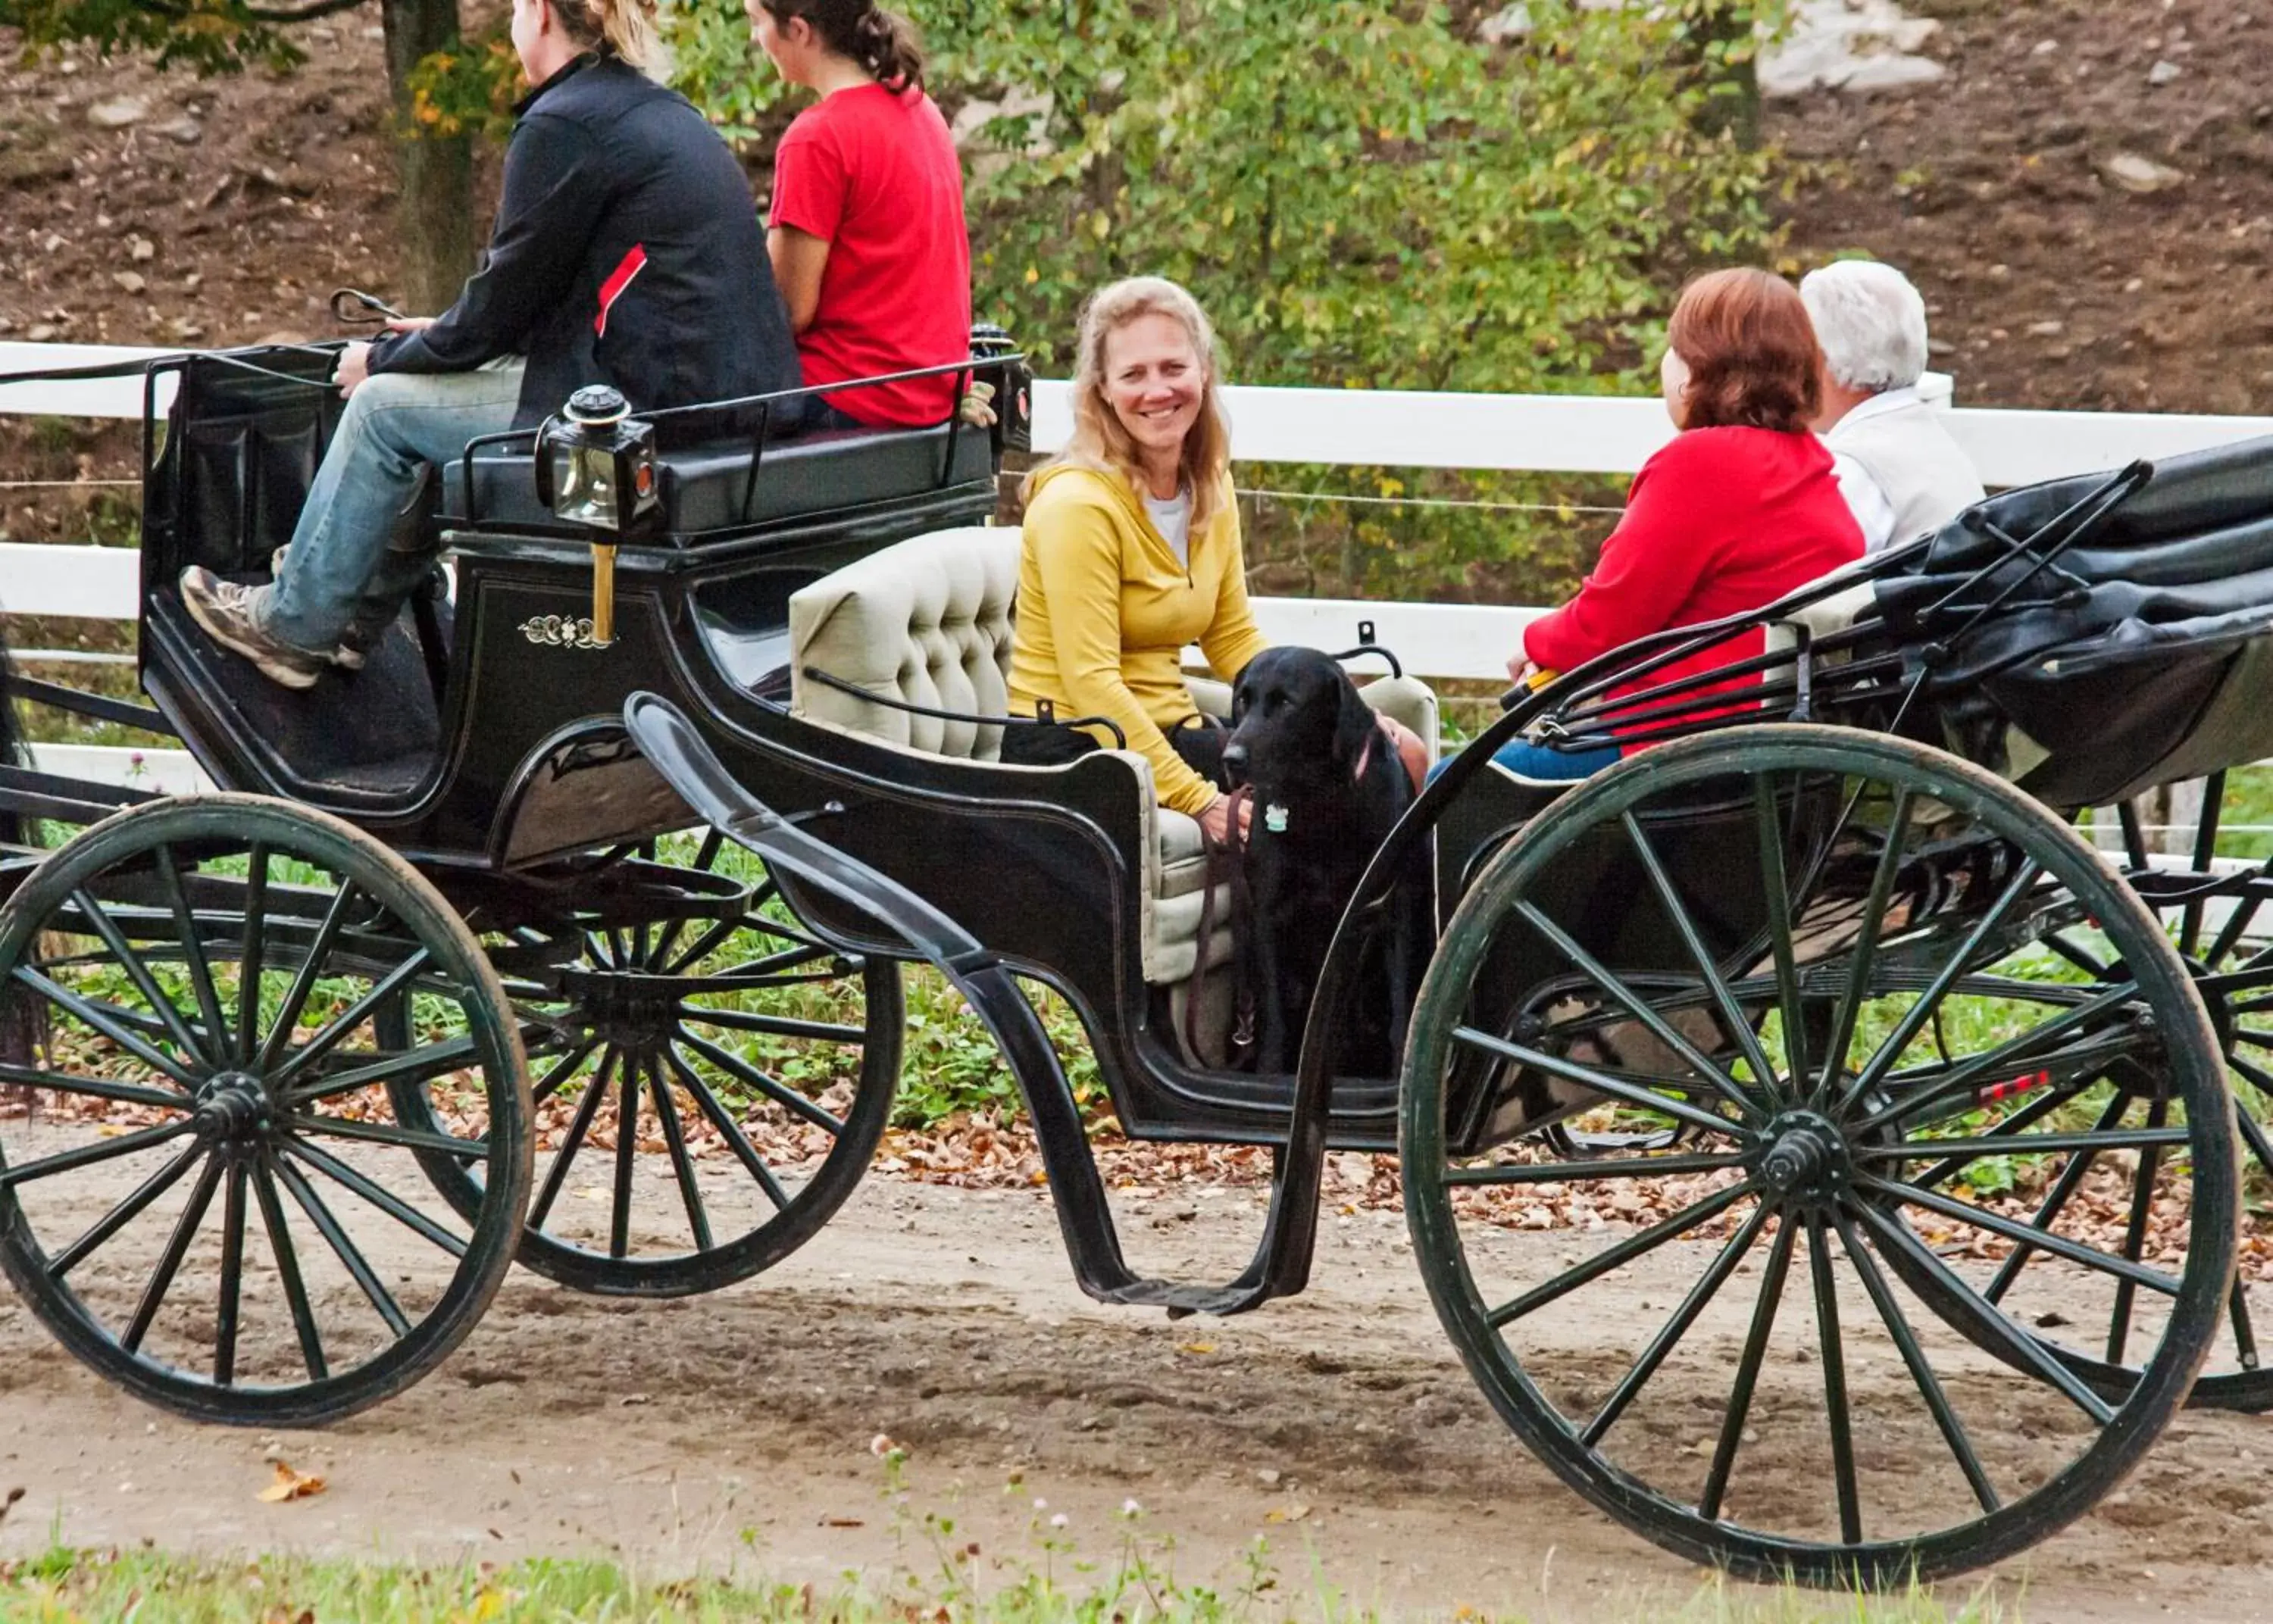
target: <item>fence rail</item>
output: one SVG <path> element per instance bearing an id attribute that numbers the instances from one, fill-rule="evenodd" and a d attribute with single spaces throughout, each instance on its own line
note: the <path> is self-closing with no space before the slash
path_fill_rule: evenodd
<path id="1" fill-rule="evenodd" d="M 1226 391 L 1235 460 L 1247 464 L 1309 464 L 1616 475 L 1632 474 L 1674 432 L 1656 399 L 1590 395 L 1518 395 L 1234 386 Z M 1968 408 L 1948 406 L 1950 380 L 1929 374 L 1928 393 L 1944 402 L 1947 423 L 1990 486 L 2015 485 L 2273 434 L 2273 416 L 2202 416 Z M 1484 680 L 1500 677 L 1521 626 L 1542 611 L 1532 608 L 1261 597 L 1255 602 L 1259 624 L 1274 641 L 1339 648 L 1355 643 L 1364 621 L 1422 677 Z M 131 550 L 0 543 L 0 613 L 132 620 L 139 607 L 139 560 Z M 134 420 L 144 411 L 144 379 L 134 377 L 0 385 L 0 413 Z M 177 351 L 0 341 L 0 375 L 146 360 Z M 1036 446 L 1046 452 L 1062 445 L 1071 428 L 1070 388 L 1059 381 L 1036 385 Z M 141 755 L 136 772 L 154 779 L 187 767 L 156 750 Z M 116 763 L 104 756 L 78 765 L 112 777 Z M 61 771 L 56 750 L 43 749 L 41 762 Z M 170 389 L 161 385 L 159 408 L 170 404 Z"/>

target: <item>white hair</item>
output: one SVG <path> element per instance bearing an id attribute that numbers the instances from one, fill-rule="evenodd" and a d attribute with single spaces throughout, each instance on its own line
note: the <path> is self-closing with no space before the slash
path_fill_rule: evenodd
<path id="1" fill-rule="evenodd" d="M 1925 369 L 1927 355 L 1926 315 L 1922 295 L 1899 270 L 1879 262 L 1852 260 L 1837 262 L 1812 272 L 1798 285 L 1833 378 L 1848 388 L 1875 393 L 1915 385 Z"/>

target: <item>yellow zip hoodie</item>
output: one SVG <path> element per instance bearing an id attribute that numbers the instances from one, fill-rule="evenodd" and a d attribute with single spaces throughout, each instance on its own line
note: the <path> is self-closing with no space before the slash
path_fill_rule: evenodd
<path id="1" fill-rule="evenodd" d="M 1181 672 L 1181 651 L 1197 640 L 1217 675 L 1231 678 L 1268 645 L 1255 623 L 1248 598 L 1238 515 L 1228 493 L 1206 526 L 1190 535 L 1187 567 L 1157 529 L 1129 481 L 1085 466 L 1057 465 L 1039 474 L 1025 513 L 1009 690 L 1012 714 L 1033 715 L 1039 700 L 1050 700 L 1062 717 L 1109 716 L 1152 765 L 1158 799 L 1166 806 L 1197 817 L 1218 792 L 1181 760 L 1167 739 L 1166 730 L 1197 713 Z M 1108 745 L 1110 735 L 1091 729 Z"/>

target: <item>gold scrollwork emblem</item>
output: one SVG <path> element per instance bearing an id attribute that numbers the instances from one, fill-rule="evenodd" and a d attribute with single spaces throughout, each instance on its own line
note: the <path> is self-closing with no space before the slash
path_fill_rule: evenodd
<path id="1" fill-rule="evenodd" d="M 594 622 L 589 617 L 575 618 L 557 616 L 532 617 L 520 625 L 519 631 L 531 644 L 588 650 L 604 647 L 596 640 Z"/>

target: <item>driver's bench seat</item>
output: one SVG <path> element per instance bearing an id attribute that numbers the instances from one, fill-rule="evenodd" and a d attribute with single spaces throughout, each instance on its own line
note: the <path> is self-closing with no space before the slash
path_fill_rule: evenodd
<path id="1" fill-rule="evenodd" d="M 789 604 L 792 713 L 808 722 L 866 736 L 899 747 L 973 760 L 999 760 L 1001 728 L 927 718 L 865 700 L 806 676 L 809 667 L 887 700 L 975 715 L 1005 715 L 1022 534 L 1015 528 L 976 528 L 933 533 L 885 548 L 797 592 Z M 1119 753 L 1137 771 L 1147 828 L 1141 901 L 1143 976 L 1155 986 L 1185 983 L 1196 970 L 1204 901 L 1204 856 L 1197 821 L 1153 802 L 1150 763 L 1134 752 Z M 1388 679 L 1363 690 L 1377 707 L 1414 728 L 1435 750 L 1436 700 L 1424 685 L 1409 679 Z M 1228 887 L 1218 887 L 1210 964 L 1227 964 L 1232 951 Z M 1212 713 L 1224 709 L 1222 685 L 1196 684 L 1197 704 Z M 1045 773 L 1059 769 L 1011 767 L 1005 771 Z"/>

